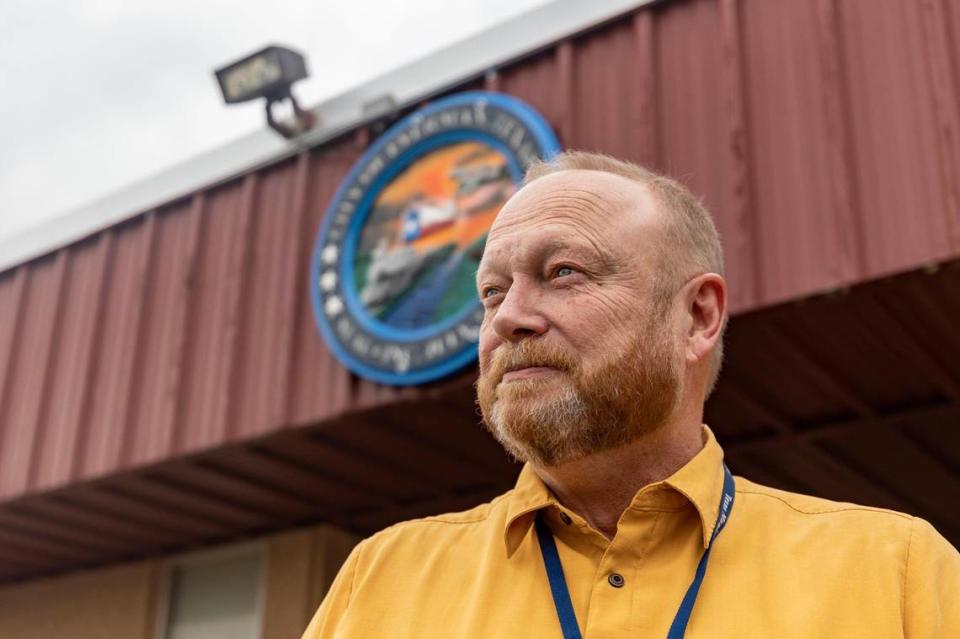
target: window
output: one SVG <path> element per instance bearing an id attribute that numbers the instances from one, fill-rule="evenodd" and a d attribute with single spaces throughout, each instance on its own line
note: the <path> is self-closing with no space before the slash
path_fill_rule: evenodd
<path id="1" fill-rule="evenodd" d="M 262 553 L 259 547 L 214 552 L 187 558 L 174 563 L 170 576 L 166 619 L 159 636 L 165 639 L 259 639 L 261 620 L 260 608 L 261 596 Z"/>

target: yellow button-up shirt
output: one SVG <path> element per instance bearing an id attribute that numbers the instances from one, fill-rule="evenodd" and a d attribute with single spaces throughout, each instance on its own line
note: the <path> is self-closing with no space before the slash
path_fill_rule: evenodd
<path id="1" fill-rule="evenodd" d="M 543 509 L 555 537 L 577 619 L 584 638 L 665 637 L 716 523 L 723 479 L 722 450 L 705 427 L 706 447 L 672 477 L 641 489 L 621 518 L 615 539 L 608 540 L 575 513 L 563 508 L 529 466 L 524 468 L 514 489 L 488 503 L 468 511 L 397 524 L 360 543 L 348 558 L 303 638 L 561 638 L 561 633 L 533 523 L 536 512 Z M 707 571 L 685 636 L 695 638 L 960 638 L 960 554 L 925 521 L 908 515 L 779 491 L 736 477 L 736 498 L 728 525 L 715 541 Z"/>

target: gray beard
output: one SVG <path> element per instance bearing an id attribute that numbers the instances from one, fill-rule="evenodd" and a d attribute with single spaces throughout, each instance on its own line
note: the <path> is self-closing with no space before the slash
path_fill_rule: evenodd
<path id="1" fill-rule="evenodd" d="M 521 419 L 528 420 L 535 424 L 537 435 L 533 442 L 526 442 L 518 440 L 511 431 L 503 401 L 496 401 L 490 416 L 490 429 L 494 436 L 510 455 L 521 462 L 554 463 L 561 459 L 567 461 L 581 458 L 593 452 L 580 438 L 575 437 L 571 431 L 575 430 L 590 417 L 587 405 L 575 389 L 567 387 L 563 389 L 561 396 L 552 402 L 537 402 L 523 409 L 524 414 Z"/>

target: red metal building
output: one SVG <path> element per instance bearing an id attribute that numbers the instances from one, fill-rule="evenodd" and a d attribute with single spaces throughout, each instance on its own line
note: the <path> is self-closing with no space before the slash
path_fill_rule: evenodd
<path id="1" fill-rule="evenodd" d="M 420 388 L 385 388 L 352 376 L 331 355 L 312 322 L 307 283 L 310 250 L 331 194 L 376 133 L 360 113 L 365 101 L 391 94 L 405 112 L 440 95 L 480 88 L 515 95 L 545 115 L 566 147 L 599 150 L 660 169 L 688 183 L 713 212 L 725 245 L 733 308 L 726 367 L 707 413 L 736 473 L 785 488 L 906 511 L 929 519 L 956 544 L 960 536 L 960 336 L 954 326 L 960 310 L 960 7 L 953 0 L 675 0 L 664 2 L 555 3 L 317 107 L 322 128 L 289 145 L 264 132 L 120 194 L 0 251 L 0 581 L 16 582 L 324 522 L 360 535 L 413 516 L 470 506 L 510 486 L 518 470 L 481 429 L 473 407 L 472 372 Z"/>

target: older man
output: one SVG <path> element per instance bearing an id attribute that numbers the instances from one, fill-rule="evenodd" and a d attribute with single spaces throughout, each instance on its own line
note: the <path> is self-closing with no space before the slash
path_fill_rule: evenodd
<path id="1" fill-rule="evenodd" d="M 526 463 L 513 490 L 473 510 L 398 524 L 356 546 L 303 638 L 446 637 L 725 637 L 829 638 L 960 637 L 960 556 L 928 523 L 908 515 L 783 492 L 730 476 L 719 445 L 702 421 L 703 405 L 718 374 L 727 300 L 719 239 L 708 213 L 682 185 L 633 165 L 595 154 L 569 152 L 531 170 L 524 186 L 503 208 L 492 227 L 476 281 L 486 312 L 481 332 L 478 400 L 486 426 L 513 456 Z"/>

